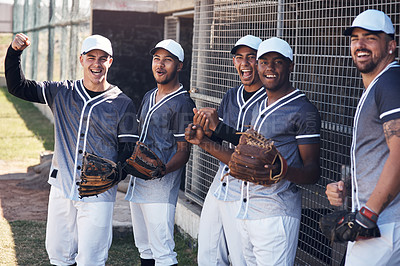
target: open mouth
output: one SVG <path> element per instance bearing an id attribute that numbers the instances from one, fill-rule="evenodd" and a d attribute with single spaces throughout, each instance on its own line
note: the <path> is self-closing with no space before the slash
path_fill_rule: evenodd
<path id="1" fill-rule="evenodd" d="M 263 76 L 266 78 L 269 79 L 275 79 L 276 77 L 276 75 L 274 74 L 268 74 Z"/>
<path id="2" fill-rule="evenodd" d="M 167 72 L 160 70 L 156 70 L 157 75 L 161 75 L 160 76 L 165 74 Z"/>
<path id="3" fill-rule="evenodd" d="M 366 51 L 356 51 L 356 54 L 355 54 L 357 58 L 362 59 L 369 57 L 371 54 L 370 52 Z"/>
<path id="4" fill-rule="evenodd" d="M 101 74 L 102 72 L 102 70 L 90 70 L 92 74 L 97 75 Z"/>
<path id="5" fill-rule="evenodd" d="M 252 74 L 252 71 L 250 70 L 241 70 L 242 76 L 244 78 L 251 78 Z"/>

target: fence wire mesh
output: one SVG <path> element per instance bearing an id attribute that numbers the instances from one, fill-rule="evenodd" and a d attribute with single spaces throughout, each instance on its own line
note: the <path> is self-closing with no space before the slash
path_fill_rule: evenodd
<path id="1" fill-rule="evenodd" d="M 91 32 L 90 24 L 91 20 L 91 1 L 81 0 L 15 0 L 13 14 L 13 33 L 16 34 L 22 32 L 28 35 L 31 40 L 31 46 L 23 52 L 23 56 L 22 65 L 25 75 L 29 78 L 37 80 L 55 80 L 76 79 L 81 77 L 81 67 L 78 59 L 80 52 L 80 45 L 85 37 L 89 36 Z"/>
<path id="2" fill-rule="evenodd" d="M 195 7 L 191 86 L 192 96 L 199 108 L 207 106 L 217 107 L 225 92 L 230 88 L 239 85 L 239 79 L 233 66 L 230 50 L 239 38 L 248 34 L 257 36 L 264 40 L 270 37 L 277 36 L 287 41 L 293 47 L 295 68 L 291 78 L 294 86 L 305 92 L 308 97 L 318 108 L 322 117 L 321 146 L 321 178 L 317 185 L 303 186 L 302 217 L 296 261 L 296 265 L 339 265 L 345 251 L 345 246 L 336 244 L 332 246 L 319 232 L 318 225 L 319 218 L 331 210 L 324 192 L 327 183 L 344 179 L 349 176 L 349 162 L 353 117 L 358 100 L 363 90 L 360 75 L 352 63 L 349 38 L 342 35 L 344 29 L 351 25 L 353 19 L 364 10 L 371 8 L 382 10 L 391 17 L 396 29 L 396 37 L 398 42 L 400 23 L 400 6 L 397 0 L 389 1 L 356 0 L 350 1 L 325 0 L 291 1 L 280 0 L 276 1 L 234 0 L 196 0 Z M 204 199 L 218 166 L 217 160 L 197 147 L 194 147 L 187 169 L 185 194 L 194 201 L 202 205 Z"/>

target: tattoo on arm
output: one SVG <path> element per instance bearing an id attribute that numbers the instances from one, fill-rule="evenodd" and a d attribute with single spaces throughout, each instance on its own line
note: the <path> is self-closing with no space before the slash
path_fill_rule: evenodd
<path id="1" fill-rule="evenodd" d="M 400 137 L 400 119 L 394 119 L 396 120 L 391 120 L 383 124 L 383 128 L 386 140 L 387 144 L 393 136 L 395 136 Z"/>
<path id="2" fill-rule="evenodd" d="M 390 202 L 394 199 L 393 195 L 389 194 L 387 197 L 387 199 L 383 204 L 381 207 L 380 213 L 381 212 L 390 204 Z"/>

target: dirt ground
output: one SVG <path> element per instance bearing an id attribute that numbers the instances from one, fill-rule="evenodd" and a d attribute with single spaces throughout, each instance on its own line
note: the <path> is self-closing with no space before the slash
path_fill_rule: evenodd
<path id="1" fill-rule="evenodd" d="M 49 191 L 50 186 L 46 184 L 44 180 L 36 173 L 32 171 L 28 171 L 26 167 L 23 167 L 13 163 L 0 161 L 0 214 L 9 221 L 22 220 L 26 220 L 45 221 L 47 217 L 47 207 Z"/>

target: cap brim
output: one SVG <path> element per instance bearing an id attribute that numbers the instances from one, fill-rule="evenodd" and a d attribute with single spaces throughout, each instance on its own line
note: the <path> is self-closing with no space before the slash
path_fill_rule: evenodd
<path id="1" fill-rule="evenodd" d="M 150 55 L 154 55 L 155 51 L 158 49 L 160 49 L 160 47 L 154 47 L 156 48 L 152 48 L 149 52 Z"/>
<path id="2" fill-rule="evenodd" d="M 252 47 L 248 45 L 244 44 L 239 44 L 241 45 L 238 45 L 232 48 L 231 50 L 231 54 L 236 54 L 236 52 L 239 48 L 244 46 L 254 50 L 257 51 L 257 49 L 255 49 Z"/>
<path id="3" fill-rule="evenodd" d="M 345 36 L 349 36 L 353 33 L 352 32 L 355 28 L 359 28 L 373 33 L 384 33 L 384 31 L 380 30 L 373 30 L 365 28 L 358 26 L 353 26 L 355 27 L 350 27 L 346 29 L 343 33 Z M 390 35 L 392 34 L 387 34 Z"/>
<path id="4" fill-rule="evenodd" d="M 344 29 L 343 35 L 348 36 L 350 36 L 355 27 L 351 27 L 347 28 L 345 31 Z"/>
<path id="5" fill-rule="evenodd" d="M 162 47 L 155 47 L 149 51 L 150 56 L 151 55 L 155 55 L 153 54 L 159 49 L 163 49 L 170 53 L 173 57 L 177 59 L 178 61 L 182 62 L 184 61 L 180 61 L 178 57 L 170 52 L 170 51 Z"/>

